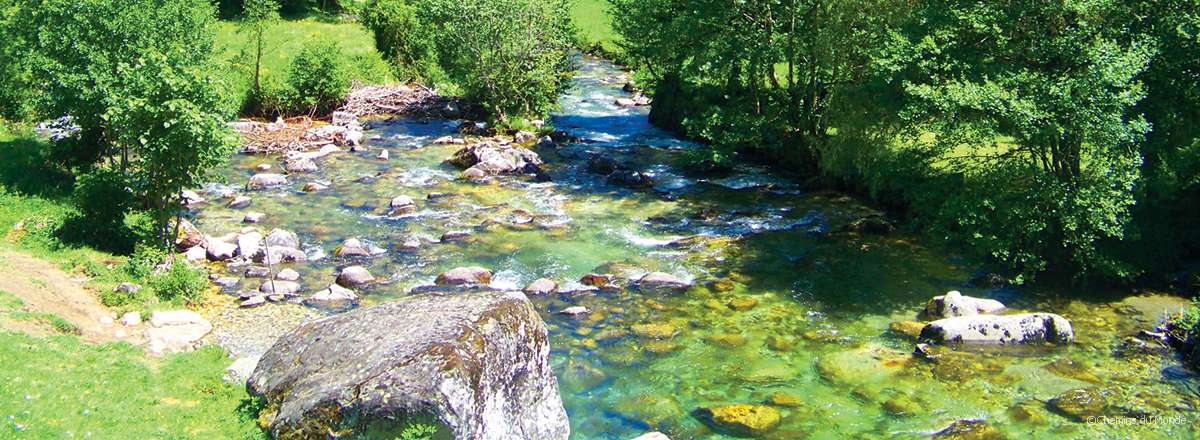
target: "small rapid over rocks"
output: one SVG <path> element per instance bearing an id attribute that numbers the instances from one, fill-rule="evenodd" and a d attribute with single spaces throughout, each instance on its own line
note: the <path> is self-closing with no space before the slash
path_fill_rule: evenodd
<path id="1" fill-rule="evenodd" d="M 894 228 L 884 213 L 847 194 L 810 188 L 746 163 L 720 176 L 690 171 L 685 165 L 692 144 L 648 125 L 646 106 L 629 105 L 628 75 L 604 60 L 581 56 L 573 88 L 561 97 L 552 136 L 481 136 L 486 129 L 470 121 L 409 117 L 363 119 L 360 145 L 312 157 L 290 172 L 279 155 L 238 155 L 223 172 L 225 182 L 198 188 L 188 248 L 221 242 L 219 255 L 192 251 L 197 260 L 208 260 L 230 301 L 212 317 L 215 339 L 238 357 L 279 360 L 268 349 L 277 343 L 299 351 L 303 337 L 323 327 L 350 325 L 343 313 L 405 313 L 381 318 L 421 323 L 422 316 L 387 305 L 443 295 L 494 295 L 497 300 L 519 295 L 539 314 L 548 336 L 549 358 L 574 439 L 629 439 L 656 430 L 675 440 L 745 436 L 785 439 L 998 435 L 1010 437 L 1066 435 L 1084 438 L 1187 438 L 1196 432 L 1197 378 L 1170 368 L 1178 363 L 1166 352 L 1128 341 L 1182 303 L 1163 295 L 1032 290 L 1008 286 L 971 286 L 980 268 L 947 250 Z M 1027 344 L 939 344 L 953 329 L 972 339 L 971 322 L 1020 319 L 1012 316 L 1037 316 L 1012 328 L 1042 328 Z M 254 387 L 283 407 L 288 383 L 256 370 Z M 1186 418 L 1186 422 L 1156 425 L 1084 423 L 1091 416 Z M 348 381 L 322 390 L 342 394 L 359 382 Z M 290 405 L 279 426 L 304 409 Z M 1060 322 L 1069 322 L 1069 341 Z"/>

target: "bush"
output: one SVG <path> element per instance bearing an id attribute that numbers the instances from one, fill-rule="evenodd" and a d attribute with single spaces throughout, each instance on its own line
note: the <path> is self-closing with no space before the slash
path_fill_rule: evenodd
<path id="1" fill-rule="evenodd" d="M 114 232 L 122 227 L 125 215 L 134 205 L 134 197 L 129 187 L 129 183 L 125 176 L 115 171 L 96 169 L 91 172 L 77 176 L 73 196 L 75 204 L 79 209 L 82 215 L 95 225 L 98 231 Z"/>
<path id="2" fill-rule="evenodd" d="M 574 29 L 571 24 L 569 2 L 561 0 L 374 0 L 363 9 L 362 21 L 375 32 L 377 46 L 387 59 L 396 65 L 396 75 L 402 79 L 438 79 L 441 73 L 469 98 L 482 104 L 501 125 L 527 117 L 541 117 L 553 107 L 573 73 L 569 56 L 574 50 Z"/>
<path id="3" fill-rule="evenodd" d="M 187 305 L 195 305 L 200 303 L 208 286 L 208 281 L 206 273 L 203 269 L 193 267 L 183 261 L 177 261 L 165 272 L 153 276 L 148 283 L 150 288 L 159 300 L 171 302 L 180 301 Z"/>
<path id="4" fill-rule="evenodd" d="M 350 71 L 337 44 L 333 42 L 317 41 L 306 45 L 291 62 L 288 83 L 293 92 L 292 101 L 292 109 L 314 114 L 325 114 L 336 108 L 349 89 Z"/>

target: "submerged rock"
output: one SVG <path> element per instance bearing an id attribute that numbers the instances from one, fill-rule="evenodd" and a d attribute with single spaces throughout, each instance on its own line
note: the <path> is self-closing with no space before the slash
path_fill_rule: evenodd
<path id="1" fill-rule="evenodd" d="M 443 273 L 436 278 L 435 283 L 438 286 L 456 286 L 479 285 L 486 285 L 490 283 L 492 278 L 492 272 L 484 268 L 472 266 L 473 267 L 459 267 Z"/>
<path id="2" fill-rule="evenodd" d="M 1006 309 L 1005 305 L 996 300 L 977 298 L 966 296 L 957 291 L 950 291 L 944 295 L 936 296 L 928 301 L 924 310 L 924 316 L 929 319 L 936 319 L 963 316 L 970 316 L 982 314 L 993 314 L 998 313 Z"/>
<path id="3" fill-rule="evenodd" d="M 889 323 L 889 331 L 894 334 L 913 339 L 917 339 L 926 324 L 918 321 L 902 320 Z"/>
<path id="4" fill-rule="evenodd" d="M 979 419 L 962 419 L 954 422 L 948 426 L 934 433 L 932 438 L 942 440 L 1002 440 L 1006 437 L 996 428 Z"/>
<path id="5" fill-rule="evenodd" d="M 503 145 L 490 141 L 485 141 L 465 147 L 457 151 L 446 162 L 461 169 L 476 171 L 472 175 L 480 175 L 490 176 L 510 174 L 524 174 L 541 172 L 542 159 L 534 152 L 525 148 L 512 145 Z"/>
<path id="6" fill-rule="evenodd" d="M 691 283 L 669 274 L 661 272 L 652 272 L 645 275 L 638 280 L 638 288 L 644 292 L 662 294 L 679 293 L 691 287 Z"/>
<path id="7" fill-rule="evenodd" d="M 240 195 L 233 198 L 227 205 L 228 208 L 235 209 L 242 209 L 250 206 L 252 202 L 251 198 L 247 196 Z"/>
<path id="8" fill-rule="evenodd" d="M 569 427 L 554 373 L 549 366 L 549 346 L 546 328 L 524 295 L 519 293 L 485 292 L 470 295 L 418 295 L 309 322 L 280 337 L 259 362 L 247 385 L 252 393 L 265 399 L 268 417 L 263 420 L 276 438 L 324 438 L 328 432 L 355 430 L 373 421 L 403 422 L 407 417 L 433 416 L 459 439 L 567 439 Z"/>
<path id="9" fill-rule="evenodd" d="M 297 282 L 280 280 L 266 280 L 261 283 L 259 287 L 259 291 L 268 294 L 293 295 L 299 292 L 300 286 Z"/>
<path id="10" fill-rule="evenodd" d="M 285 171 L 291 174 L 316 172 L 319 168 L 313 160 L 305 157 L 297 157 L 286 160 L 284 167 Z"/>
<path id="11" fill-rule="evenodd" d="M 779 411 L 771 406 L 748 404 L 735 404 L 706 408 L 702 408 L 697 411 L 698 418 L 710 425 L 713 429 L 736 436 L 758 437 L 776 428 L 780 423 L 782 418 Z"/>
<path id="12" fill-rule="evenodd" d="M 1047 313 L 1032 313 L 1027 314 L 996 316 L 985 315 L 965 316 L 942 319 L 927 324 L 920 333 L 920 339 L 925 342 L 947 344 L 1020 344 L 1041 343 L 1068 344 L 1074 341 L 1074 333 L 1070 322 L 1060 315 Z"/>
<path id="13" fill-rule="evenodd" d="M 1057 413 L 1067 417 L 1077 422 L 1085 422 L 1090 418 L 1107 414 L 1109 409 L 1108 394 L 1097 387 L 1068 390 L 1050 399 L 1047 403 L 1048 408 Z"/>

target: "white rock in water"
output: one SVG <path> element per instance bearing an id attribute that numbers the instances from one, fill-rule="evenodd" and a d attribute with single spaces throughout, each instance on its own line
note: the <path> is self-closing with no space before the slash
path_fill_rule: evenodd
<path id="1" fill-rule="evenodd" d="M 927 324 L 922 330 L 919 338 L 926 342 L 946 344 L 990 345 L 1001 345 L 1035 343 L 1069 344 L 1075 340 L 1071 322 L 1059 315 L 1050 313 L 1030 313 L 1014 315 L 982 315 L 964 316 L 941 319 Z"/>
<path id="2" fill-rule="evenodd" d="M 336 284 L 331 284 L 325 289 L 317 292 L 304 301 L 306 305 L 315 306 L 336 306 L 354 302 L 358 300 L 358 295 L 351 290 Z"/>
<path id="3" fill-rule="evenodd" d="M 389 159 L 389 154 L 387 150 L 381 150 L 376 157 L 377 159 L 381 160 L 385 160 L 385 161 Z"/>
<path id="4" fill-rule="evenodd" d="M 225 261 L 231 259 L 237 255 L 238 249 L 237 245 L 213 239 L 208 240 L 206 247 L 207 258 L 212 261 Z"/>
<path id="5" fill-rule="evenodd" d="M 268 280 L 261 283 L 259 287 L 259 291 L 264 293 L 271 294 L 292 295 L 298 293 L 300 289 L 300 286 L 297 282 L 281 280 Z"/>
<path id="6" fill-rule="evenodd" d="M 300 274 L 292 268 L 286 268 L 281 270 L 277 273 L 275 278 L 279 280 L 288 281 L 298 281 L 300 278 Z"/>
<path id="7" fill-rule="evenodd" d="M 228 208 L 236 209 L 240 209 L 248 207 L 252 203 L 252 199 L 250 197 L 242 195 L 237 196 L 227 204 Z"/>
<path id="8" fill-rule="evenodd" d="M 257 223 L 261 221 L 266 215 L 265 213 L 253 212 L 247 212 L 243 218 L 243 223 Z"/>
<path id="9" fill-rule="evenodd" d="M 364 285 L 375 281 L 375 277 L 368 272 L 363 266 L 350 266 L 341 270 L 336 280 L 337 284 L 348 287 Z"/>
<path id="10" fill-rule="evenodd" d="M 250 178 L 247 184 L 247 189 L 260 189 L 275 188 L 287 185 L 287 180 L 286 176 L 281 174 L 259 173 Z"/>
<path id="11" fill-rule="evenodd" d="M 258 253 L 261 247 L 263 240 L 262 234 L 257 232 L 247 232 L 249 233 L 240 234 L 237 238 L 238 253 L 243 256 L 252 256 Z"/>
<path id="12" fill-rule="evenodd" d="M 962 295 L 959 291 L 951 291 L 943 295 L 937 296 L 929 300 L 924 311 L 925 317 L 933 319 L 984 314 L 993 314 L 998 313 L 1006 309 L 1005 305 L 996 300 L 970 297 Z"/>
<path id="13" fill-rule="evenodd" d="M 573 307 L 568 307 L 558 312 L 559 314 L 572 316 L 576 316 L 586 314 L 590 312 L 586 307 L 582 306 L 571 306 Z"/>
<path id="14" fill-rule="evenodd" d="M 664 434 L 656 431 L 643 434 L 637 437 L 631 440 L 672 440 Z"/>
<path id="15" fill-rule="evenodd" d="M 255 295 L 239 303 L 239 308 L 252 308 L 260 306 L 266 304 L 266 299 L 264 295 Z"/>

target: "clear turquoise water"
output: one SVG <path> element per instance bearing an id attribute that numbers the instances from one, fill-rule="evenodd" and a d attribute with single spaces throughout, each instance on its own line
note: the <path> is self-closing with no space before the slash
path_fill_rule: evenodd
<path id="1" fill-rule="evenodd" d="M 645 108 L 622 109 L 612 103 L 622 93 L 623 73 L 604 61 L 584 58 L 574 88 L 562 97 L 554 125 L 585 140 L 553 151 L 540 151 L 552 180 L 546 184 L 515 177 L 478 185 L 456 179 L 459 171 L 441 162 L 459 147 L 426 144 L 435 137 L 455 131 L 447 121 L 377 121 L 369 124 L 368 153 L 341 153 L 319 160 L 321 172 L 293 177 L 287 189 L 254 193 L 252 210 L 269 214 L 260 228 L 280 227 L 298 232 L 314 262 L 295 265 L 306 291 L 317 291 L 334 280 L 337 268 L 355 262 L 387 280 L 366 290 L 367 302 L 387 301 L 455 266 L 478 265 L 493 269 L 497 288 L 518 288 L 541 276 L 557 279 L 569 289 L 584 273 L 665 271 L 695 282 L 698 286 L 680 295 L 662 296 L 623 291 L 533 299 L 551 332 L 552 358 L 576 439 L 628 438 L 657 429 L 676 439 L 721 438 L 691 414 L 699 407 L 732 403 L 762 403 L 777 393 L 799 397 L 799 407 L 779 407 L 784 420 L 767 438 L 922 438 L 960 418 L 982 418 L 1012 438 L 1195 438 L 1196 379 L 1162 356 L 1123 358 L 1112 355 L 1122 338 L 1152 324 L 1175 301 L 1158 297 L 1134 299 L 1111 293 L 968 288 L 966 282 L 978 268 L 946 250 L 904 233 L 877 236 L 842 231 L 844 224 L 875 211 L 859 200 L 840 193 L 809 190 L 753 167 L 718 177 L 691 176 L 675 165 L 689 144 L 648 126 Z M 998 298 L 1016 309 L 1055 311 L 1074 321 L 1078 344 L 1049 350 L 967 353 L 938 364 L 911 358 L 912 341 L 888 332 L 891 321 L 912 320 L 928 298 L 954 288 L 970 295 Z M 1112 387 L 1119 413 L 1185 417 L 1188 422 L 1126 425 L 1076 423 L 1046 410 L 1044 401 L 1065 390 L 1088 386 Z M 586 171 L 586 158 L 595 152 L 626 160 L 656 175 L 656 188 L 637 191 L 615 186 Z M 210 185 L 209 192 L 237 191 L 259 162 L 279 165 L 276 157 L 237 156 L 223 175 L 231 185 Z M 343 239 L 356 236 L 389 250 L 383 257 L 353 261 L 328 256 Z M 243 211 L 212 207 L 197 214 L 202 230 L 218 232 L 239 230 Z M 419 212 L 400 219 L 385 218 L 387 202 L 399 194 L 418 200 Z M 645 324 L 665 325 L 674 335 L 664 340 L 640 337 L 632 331 Z M 472 230 L 469 242 L 454 244 L 432 242 L 447 230 Z M 298 191 L 308 180 L 332 183 L 330 191 L 308 194 Z M 757 299 L 753 309 L 735 312 L 727 304 L 736 297 Z M 553 313 L 578 304 L 593 312 L 576 319 Z M 402 251 L 397 246 L 412 236 L 424 241 L 419 251 Z M 885 410 L 889 403 L 905 402 L 911 414 L 898 415 Z M 1017 420 L 1012 409 L 1023 406 L 1035 415 L 1033 422 Z M 702 235 L 692 246 L 668 246 L 674 239 Z M 1074 361 L 1071 372 L 1053 371 L 1046 365 Z M 522 209 L 536 216 L 533 224 L 518 224 Z M 379 147 L 390 151 L 391 161 L 373 159 Z M 436 201 L 425 200 L 431 191 L 455 195 Z M 370 183 L 357 182 L 361 175 L 379 175 Z"/>

